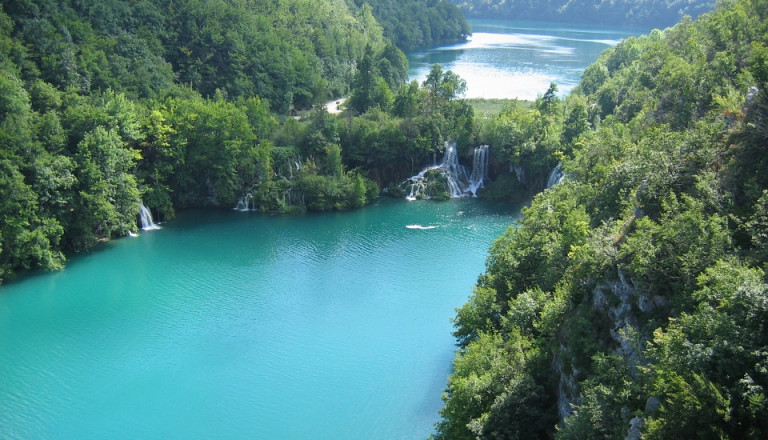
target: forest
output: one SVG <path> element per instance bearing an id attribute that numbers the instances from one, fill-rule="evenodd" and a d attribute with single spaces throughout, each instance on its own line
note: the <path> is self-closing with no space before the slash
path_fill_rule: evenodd
<path id="1" fill-rule="evenodd" d="M 450 0 L 455 4 L 469 17 L 493 18 L 580 23 L 596 23 L 620 26 L 664 27 L 674 25 L 685 16 L 696 17 L 705 12 L 712 10 L 715 5 L 716 0 L 542 0 L 538 1 L 522 0 Z"/>
<path id="2" fill-rule="evenodd" d="M 459 8 L 449 1 L 443 0 L 410 1 L 406 2 L 398 0 L 354 0 L 354 4 L 361 8 L 365 3 L 371 6 L 373 14 L 381 25 L 385 36 L 399 48 L 406 52 L 425 47 L 433 46 L 465 39 L 470 34 L 470 29 L 463 14 Z"/>
<path id="3" fill-rule="evenodd" d="M 136 231 L 139 208 L 146 205 L 158 219 L 171 220 L 176 210 L 191 207 L 232 207 L 244 202 L 248 209 L 272 212 L 341 209 L 363 206 L 378 196 L 383 179 L 398 180 L 430 152 L 443 148 L 443 138 L 453 134 L 435 112 L 447 109 L 450 98 L 433 90 L 429 114 L 421 116 L 425 91 L 407 84 L 406 56 L 386 35 L 371 6 L 338 0 L 311 1 L 199 0 L 179 4 L 165 0 L 121 1 L 0 1 L 0 281 L 24 271 L 60 269 L 70 253 L 87 250 L 103 241 Z M 382 151 L 365 170 L 357 167 L 370 161 L 359 156 L 372 152 L 348 147 L 359 136 L 373 136 L 366 131 L 377 116 L 356 119 L 370 107 L 397 103 L 409 116 L 409 135 L 402 138 L 397 151 Z M 400 3 L 411 11 L 412 30 L 422 36 L 409 39 L 406 47 L 467 38 L 466 23 L 457 8 L 438 0 L 430 2 L 435 8 L 426 9 L 421 1 Z M 320 103 L 353 93 L 354 109 L 347 124 L 326 112 Z M 399 18 L 379 2 L 380 15 L 386 27 Z M 421 127 L 428 125 L 438 132 L 424 138 Z M 380 176 L 369 177 L 372 168 L 380 170 Z M 376 166 L 389 159 L 397 165 Z M 405 121 L 396 124 L 399 135 Z"/>
<path id="4" fill-rule="evenodd" d="M 768 437 L 768 238 L 768 178 L 765 172 L 768 158 L 768 2 L 764 0 L 735 0 L 721 3 L 715 11 L 640 38 L 630 38 L 606 51 L 587 69 L 577 90 L 558 104 L 560 147 L 553 153 L 561 158 L 566 178 L 535 197 L 520 222 L 495 241 L 470 301 L 456 311 L 455 331 L 458 347 L 435 439 L 583 439 L 588 438 L 643 439 L 760 439 Z"/>

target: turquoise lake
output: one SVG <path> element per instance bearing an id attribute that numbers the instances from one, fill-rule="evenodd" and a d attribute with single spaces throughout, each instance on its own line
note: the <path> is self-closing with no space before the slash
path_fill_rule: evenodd
<path id="1" fill-rule="evenodd" d="M 466 98 L 516 98 L 526 100 L 533 100 L 544 94 L 552 82 L 556 83 L 561 95 L 567 94 L 578 84 L 585 68 L 596 61 L 602 51 L 617 44 L 624 38 L 648 33 L 649 29 L 524 21 L 481 19 L 469 19 L 473 34 L 467 42 L 426 49 L 408 54 L 410 67 L 409 78 L 422 82 L 434 64 L 441 64 L 445 70 L 451 70 L 467 81 Z"/>
<path id="2" fill-rule="evenodd" d="M 433 432 L 455 347 L 450 319 L 468 297 L 484 264 L 490 244 L 517 218 L 515 207 L 489 205 L 472 198 L 435 202 L 383 199 L 375 205 L 350 212 L 288 216 L 272 216 L 226 210 L 184 212 L 160 229 L 107 243 L 94 252 L 73 257 L 64 271 L 30 276 L 0 287 L 0 438 L 41 439 L 175 439 L 204 438 L 297 439 L 423 439 Z"/>

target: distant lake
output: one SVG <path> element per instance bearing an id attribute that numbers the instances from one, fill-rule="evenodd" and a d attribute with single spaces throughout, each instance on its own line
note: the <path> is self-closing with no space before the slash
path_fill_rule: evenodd
<path id="1" fill-rule="evenodd" d="M 409 77 L 422 82 L 434 64 L 441 64 L 447 70 L 451 70 L 467 81 L 467 98 L 513 98 L 532 100 L 546 92 L 551 82 L 557 83 L 560 95 L 568 94 L 579 82 L 584 69 L 596 60 L 602 51 L 617 44 L 624 38 L 648 33 L 649 29 L 522 21 L 475 19 L 469 20 L 473 34 L 468 42 L 423 50 L 408 54 L 410 65 Z"/>

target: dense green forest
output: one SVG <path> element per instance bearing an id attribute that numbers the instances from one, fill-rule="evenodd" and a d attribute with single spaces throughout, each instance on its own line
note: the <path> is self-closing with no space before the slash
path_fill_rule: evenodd
<path id="1" fill-rule="evenodd" d="M 454 96 L 434 88 L 455 77 L 437 71 L 431 92 L 417 84 L 405 84 L 408 63 L 403 52 L 388 39 L 371 6 L 338 0 L 199 0 L 181 3 L 162 0 L 123 1 L 3 0 L 0 5 L 0 281 L 25 270 L 61 269 L 68 253 L 84 250 L 112 237 L 123 236 L 137 229 L 137 214 L 143 203 L 161 221 L 172 218 L 176 209 L 196 206 L 235 207 L 272 212 L 341 209 L 363 206 L 379 195 L 380 187 L 408 176 L 428 155 L 437 154 L 457 130 L 449 111 L 459 105 Z M 412 35 L 400 43 L 412 46 L 466 37 L 466 25 L 455 7 L 439 2 L 401 2 L 401 11 L 408 11 Z M 328 113 L 320 102 L 352 93 L 347 120 Z M 387 26 L 400 19 L 379 2 L 377 12 Z M 382 144 L 360 145 L 356 142 L 382 142 L 390 135 L 398 139 L 396 146 L 378 149 Z M 388 119 L 389 106 L 397 106 L 399 120 Z M 376 118 L 395 124 L 382 128 Z"/>
<path id="2" fill-rule="evenodd" d="M 470 30 L 463 13 L 458 7 L 446 0 L 405 1 L 399 0 L 353 0 L 358 7 L 368 3 L 372 8 L 373 14 L 383 27 L 384 35 L 392 41 L 396 46 L 405 51 L 411 51 L 418 48 L 444 43 L 464 40 L 469 34 Z"/>
<path id="3" fill-rule="evenodd" d="M 621 26 L 631 25 L 653 27 L 666 27 L 676 23 L 685 16 L 695 17 L 714 8 L 716 0 L 540 0 L 536 1 L 526 0 L 450 0 L 459 6 L 466 15 L 472 17 L 571 22 L 576 23 L 596 23 Z"/>
<path id="4" fill-rule="evenodd" d="M 570 96 L 553 104 L 557 146 L 552 154 L 562 159 L 566 179 L 535 197 L 518 226 L 512 227 L 494 244 L 470 301 L 460 308 L 454 322 L 458 345 L 436 439 L 600 438 L 690 439 L 768 438 L 768 212 L 768 87 L 768 0 L 737 0 L 722 2 L 716 11 L 640 38 L 631 38 L 608 50 L 586 70 L 579 88 Z M 539 118 L 547 113 L 524 109 L 515 111 Z"/>

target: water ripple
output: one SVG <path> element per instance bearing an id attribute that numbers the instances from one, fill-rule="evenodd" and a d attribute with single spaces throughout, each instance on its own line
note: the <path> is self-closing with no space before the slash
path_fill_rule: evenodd
<path id="1" fill-rule="evenodd" d="M 475 202 L 408 203 L 393 201 L 352 212 L 280 218 L 210 214 L 180 219 L 155 232 L 126 241 L 70 267 L 52 282 L 48 274 L 10 287 L 0 298 L 0 424 L 4 433 L 23 438 L 76 438 L 98 433 L 112 437 L 184 437 L 337 438 L 426 436 L 431 432 L 443 385 L 433 378 L 446 376 L 445 354 L 453 350 L 449 318 L 468 295 L 483 265 L 486 248 L 510 221 L 509 213 L 489 216 L 490 208 L 474 208 Z M 339 414 L 356 414 L 342 430 L 338 426 Z M 407 229 L 406 225 L 436 226 L 432 229 Z M 433 396 L 430 405 L 425 404 L 425 395 Z"/>

